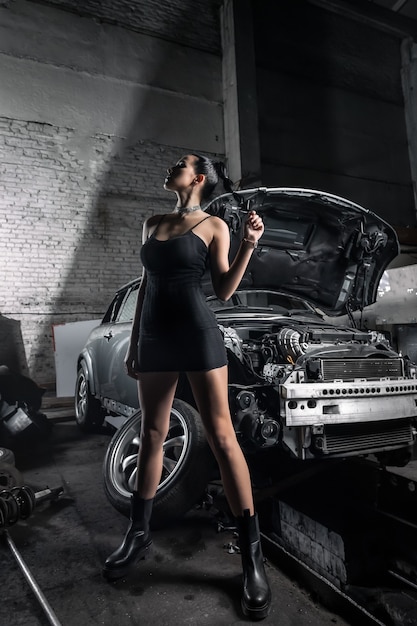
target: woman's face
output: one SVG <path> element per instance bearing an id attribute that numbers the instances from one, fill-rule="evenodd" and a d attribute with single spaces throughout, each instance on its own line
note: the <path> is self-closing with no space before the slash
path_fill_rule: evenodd
<path id="1" fill-rule="evenodd" d="M 195 164 L 197 160 L 197 157 L 193 155 L 186 155 L 179 160 L 176 164 L 168 169 L 164 184 L 164 188 L 171 191 L 181 191 L 190 188 L 194 183 L 196 179 Z"/>

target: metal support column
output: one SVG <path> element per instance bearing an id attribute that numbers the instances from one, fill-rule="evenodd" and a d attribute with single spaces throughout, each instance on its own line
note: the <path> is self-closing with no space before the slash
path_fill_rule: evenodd
<path id="1" fill-rule="evenodd" d="M 223 50 L 223 79 L 225 146 L 230 178 L 235 181 L 241 181 L 244 187 L 261 185 L 261 169 L 259 139 L 255 57 L 252 24 L 252 8 L 250 0 L 225 0 L 222 10 L 221 17 L 222 46 Z"/>

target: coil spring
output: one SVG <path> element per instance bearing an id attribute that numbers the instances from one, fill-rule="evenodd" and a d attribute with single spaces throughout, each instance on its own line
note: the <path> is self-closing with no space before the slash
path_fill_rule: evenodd
<path id="1" fill-rule="evenodd" d="M 35 493 L 29 486 L 22 486 L 20 487 L 15 487 L 11 489 L 7 489 L 0 491 L 0 530 L 13 525 L 19 521 L 27 519 L 31 514 L 35 506 Z"/>

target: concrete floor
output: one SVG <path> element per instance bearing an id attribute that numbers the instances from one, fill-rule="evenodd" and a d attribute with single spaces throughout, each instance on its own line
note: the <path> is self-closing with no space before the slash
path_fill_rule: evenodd
<path id="1" fill-rule="evenodd" d="M 23 454 L 16 454 L 16 466 L 23 475 L 25 483 L 36 490 L 64 486 L 64 493 L 57 502 L 40 503 L 30 518 L 11 527 L 9 533 L 62 626 L 118 625 L 123 626 L 171 626 L 185 624 L 228 626 L 249 623 L 240 612 L 240 555 L 229 553 L 224 546 L 235 539 L 230 531 L 217 533 L 214 512 L 194 511 L 178 525 L 154 532 L 154 550 L 151 558 L 142 562 L 131 577 L 114 583 L 106 583 L 101 576 L 101 566 L 106 556 L 118 545 L 126 526 L 126 519 L 110 506 L 102 489 L 101 466 L 110 435 L 105 434 L 83 435 L 72 419 L 62 419 L 55 422 L 49 441 L 37 444 Z M 285 626 L 304 626 L 347 625 L 346 621 L 316 604 L 306 592 L 268 561 L 267 568 L 273 595 L 271 614 L 261 623 Z M 10 551 L 4 537 L 0 537 L 0 579 L 1 587 L 0 626 L 45 626 L 51 622 L 39 606 Z"/>

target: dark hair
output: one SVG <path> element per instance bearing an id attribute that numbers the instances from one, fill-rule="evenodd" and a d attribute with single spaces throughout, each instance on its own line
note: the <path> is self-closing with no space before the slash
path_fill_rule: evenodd
<path id="1" fill-rule="evenodd" d="M 220 178 L 223 182 L 224 190 L 229 193 L 234 193 L 233 188 L 233 183 L 228 176 L 225 164 L 220 161 L 215 161 L 203 155 L 193 153 L 197 160 L 194 167 L 195 167 L 196 174 L 203 174 L 206 178 L 202 194 L 204 199 L 210 198 Z"/>

